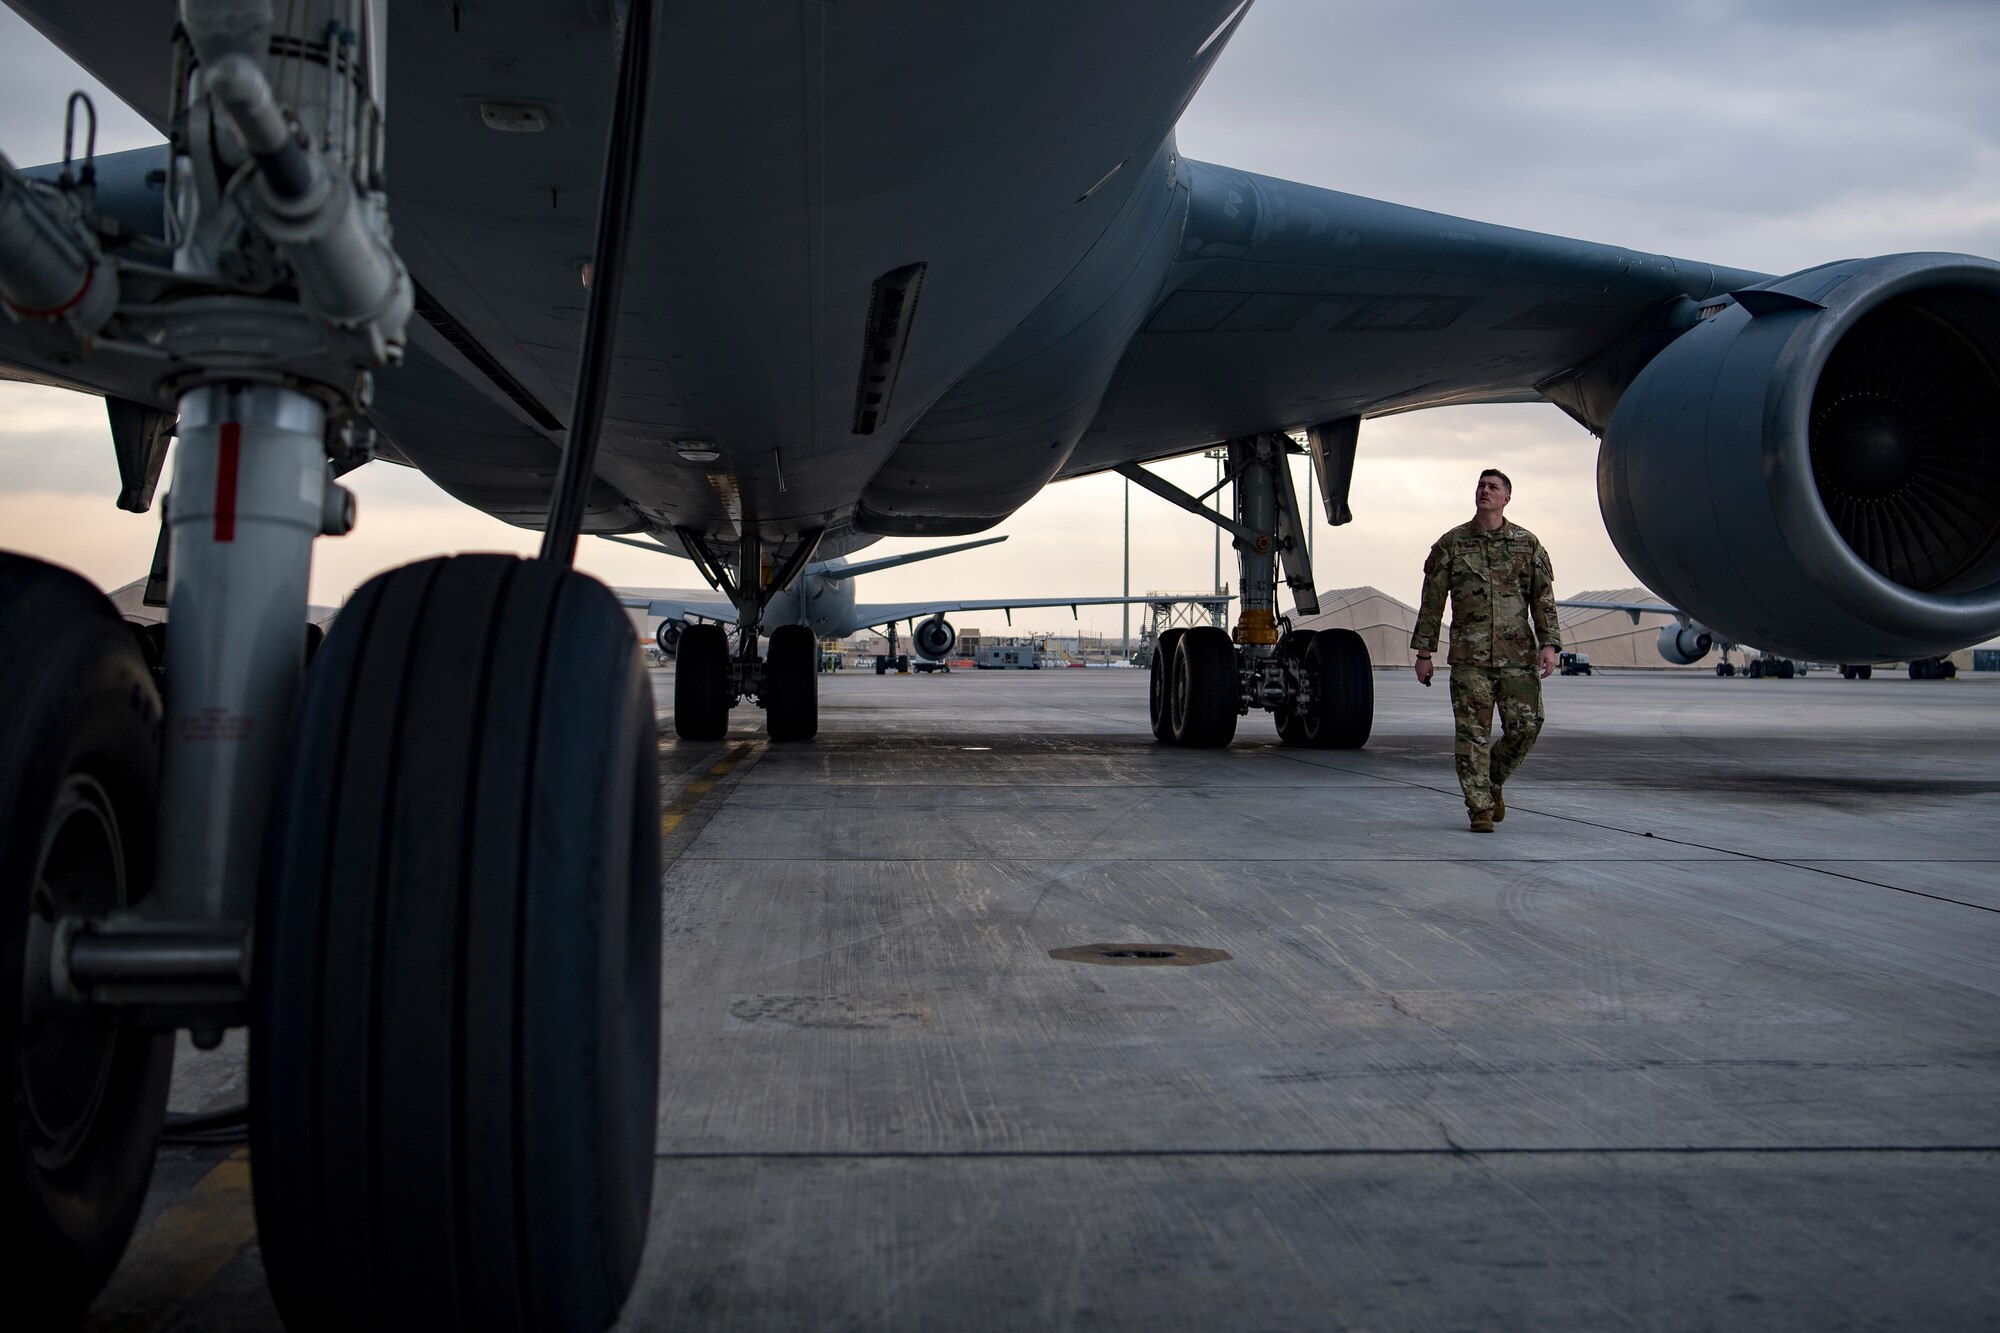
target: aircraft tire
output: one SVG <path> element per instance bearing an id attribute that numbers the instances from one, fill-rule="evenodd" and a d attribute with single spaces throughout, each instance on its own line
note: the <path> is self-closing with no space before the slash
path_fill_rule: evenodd
<path id="1" fill-rule="evenodd" d="M 1288 695 L 1273 712 L 1277 732 L 1282 744 L 1305 745 L 1309 743 L 1304 714 L 1294 697 Z M 1303 671 L 1303 659 L 1317 632 L 1310 630 L 1288 632 L 1282 638 L 1277 649 L 1279 657 L 1288 661 L 1297 660 Z"/>
<path id="2" fill-rule="evenodd" d="M 103 914 L 129 906 L 151 886 L 162 704 L 138 643 L 103 594 L 67 569 L 0 552 L 0 956 L 13 968 L 46 964 L 47 921 L 60 914 Z M 4 1245 L 12 1327 L 64 1328 L 76 1322 L 110 1276 L 133 1232 L 149 1182 L 167 1099 L 172 1036 L 121 1026 L 108 1011 L 61 1004 L 19 971 L 0 981 L 0 1049 L 6 1081 L 6 1140 L 12 1158 L 0 1172 L 0 1245 Z"/>
<path id="3" fill-rule="evenodd" d="M 718 741 L 726 734 L 730 707 L 730 653 L 727 634 L 721 625 L 710 623 L 693 624 L 683 633 L 676 661 L 675 698 L 675 729 L 680 739 L 696 741 Z"/>
<path id="4" fill-rule="evenodd" d="M 1305 718 L 1308 742 L 1315 748 L 1349 749 L 1364 746 L 1372 730 L 1373 700 L 1372 667 L 1365 642 L 1357 632 L 1349 629 L 1331 629 L 1319 631 L 1306 651 L 1305 668 L 1315 688 L 1315 705 Z"/>
<path id="5" fill-rule="evenodd" d="M 658 1071 L 660 939 L 658 741 L 650 687 L 623 610 L 594 579 L 547 563 L 477 554 L 410 565 L 370 580 L 343 610 L 308 681 L 288 779 L 273 814 L 256 925 L 250 1088 L 254 1196 L 263 1264 L 288 1329 L 599 1330 L 614 1320 L 638 1269 L 650 1209 Z"/>
<path id="6" fill-rule="evenodd" d="M 1171 705 L 1173 690 L 1173 672 L 1179 641 L 1187 632 L 1185 628 L 1171 628 L 1161 633 L 1156 641 L 1149 668 L 1149 709 L 1151 728 L 1156 741 L 1175 744 Z"/>
<path id="7" fill-rule="evenodd" d="M 1179 745 L 1191 748 L 1212 748 L 1226 746 L 1233 740 L 1239 713 L 1239 683 L 1236 650 L 1227 632 L 1215 626 L 1190 627 L 1176 647 L 1171 710 L 1174 736 Z"/>
<path id="8" fill-rule="evenodd" d="M 770 636 L 765 663 L 765 704 L 767 732 L 773 742 L 808 741 L 815 737 L 818 725 L 815 663 L 818 645 L 809 626 L 794 624 L 777 627 Z"/>

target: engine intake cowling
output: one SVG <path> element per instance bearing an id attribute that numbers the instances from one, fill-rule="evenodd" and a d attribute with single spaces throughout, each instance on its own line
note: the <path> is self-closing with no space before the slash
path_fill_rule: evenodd
<path id="1" fill-rule="evenodd" d="M 1697 626 L 1667 625 L 1660 629 L 1657 645 L 1659 654 L 1665 661 L 1677 665 L 1688 665 L 1699 661 L 1711 651 L 1714 643 L 1711 634 Z"/>
<path id="2" fill-rule="evenodd" d="M 919 623 L 914 629 L 912 636 L 914 646 L 920 655 L 931 661 L 943 660 L 950 652 L 957 642 L 956 631 L 943 616 L 934 616 Z"/>
<path id="3" fill-rule="evenodd" d="M 1828 264 L 1744 293 L 1661 351 L 1625 391 L 1607 428 L 1597 464 L 1600 502 L 1607 528 L 1623 559 L 1648 587 L 1733 640 L 1792 657 L 1831 661 L 1906 659 L 1940 654 L 2000 633 L 2000 264 L 1966 255 L 1914 254 Z"/>

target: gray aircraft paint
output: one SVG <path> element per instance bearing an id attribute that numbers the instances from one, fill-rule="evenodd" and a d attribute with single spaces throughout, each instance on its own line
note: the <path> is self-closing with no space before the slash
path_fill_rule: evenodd
<path id="1" fill-rule="evenodd" d="M 971 532 L 1000 521 L 1048 480 L 1186 452 L 1226 435 L 1439 403 L 1519 400 L 1671 295 L 1706 292 L 1756 276 L 1476 223 L 1178 159 L 1171 126 L 1227 43 L 1227 0 L 1178 0 L 1149 8 L 1146 19 L 1052 2 L 992 8 L 854 7 L 812 13 L 706 6 L 670 15 L 660 39 L 654 133 L 639 200 L 640 243 L 629 276 L 590 531 L 690 528 L 726 540 L 745 522 L 775 544 L 825 524 L 821 555 L 842 555 L 886 533 Z M 461 500 L 521 526 L 539 526 L 562 435 L 572 383 L 614 50 L 614 30 L 582 9 L 520 3 L 481 7 L 454 27 L 448 6 L 391 6 L 390 162 L 398 246 L 427 295 L 405 368 L 381 377 L 376 413 L 393 449 Z M 148 29 L 121 6 L 9 0 L 38 27 L 160 125 L 167 83 Z M 867 298 L 877 276 L 916 261 L 927 269 L 887 422 L 868 436 L 851 431 Z M 547 132 L 501 135 L 480 123 L 479 100 L 530 100 L 548 111 Z M 722 457 L 707 466 L 681 461 L 674 439 L 713 439 Z M 0 357 L 51 377 L 0 335 Z"/>

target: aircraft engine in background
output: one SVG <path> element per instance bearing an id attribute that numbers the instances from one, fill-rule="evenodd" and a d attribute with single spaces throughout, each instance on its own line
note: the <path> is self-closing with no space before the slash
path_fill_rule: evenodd
<path id="1" fill-rule="evenodd" d="M 678 619 L 666 618 L 659 623 L 655 636 L 656 644 L 662 654 L 668 657 L 675 657 L 686 625 Z"/>
<path id="2" fill-rule="evenodd" d="M 1667 625 L 1660 629 L 1657 645 L 1659 654 L 1665 661 L 1677 665 L 1688 665 L 1699 661 L 1709 653 L 1713 646 L 1713 635 L 1698 625 Z"/>
<path id="3" fill-rule="evenodd" d="M 923 657 L 932 661 L 941 661 L 949 655 L 957 641 L 956 631 L 942 615 L 937 615 L 923 621 L 913 628 L 912 639 L 915 649 Z"/>
<path id="4" fill-rule="evenodd" d="M 1599 502 L 1614 545 L 1641 582 L 1722 634 L 1790 657 L 1832 661 L 1905 660 L 1932 656 L 2000 634 L 2000 263 L 1956 254 L 1912 254 L 1835 263 L 1787 277 L 1702 309 L 1703 319 L 1652 359 L 1623 393 L 1605 431 L 1598 464 Z"/>

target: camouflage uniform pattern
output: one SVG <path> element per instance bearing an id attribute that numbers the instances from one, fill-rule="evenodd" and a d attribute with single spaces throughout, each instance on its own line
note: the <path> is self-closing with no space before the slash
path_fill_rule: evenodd
<path id="1" fill-rule="evenodd" d="M 1540 681 L 1534 670 L 1464 666 L 1451 669 L 1450 692 L 1455 722 L 1455 765 L 1470 816 L 1491 815 L 1494 788 L 1502 787 L 1533 747 L 1544 722 Z M 1497 710 L 1503 735 L 1496 745 L 1492 740 L 1492 723 Z"/>
<path id="2" fill-rule="evenodd" d="M 1443 534 L 1426 559 L 1422 601 L 1410 644 L 1415 651 L 1436 651 L 1446 599 L 1452 606 L 1449 656 L 1457 770 L 1469 813 L 1475 818 L 1491 814 L 1493 788 L 1503 785 L 1533 747 L 1544 720 L 1537 660 L 1541 647 L 1561 648 L 1550 558 L 1535 535 L 1511 522 L 1489 533 L 1470 521 Z M 1497 711 L 1503 735 L 1497 746 L 1492 739 L 1492 724 Z"/>

